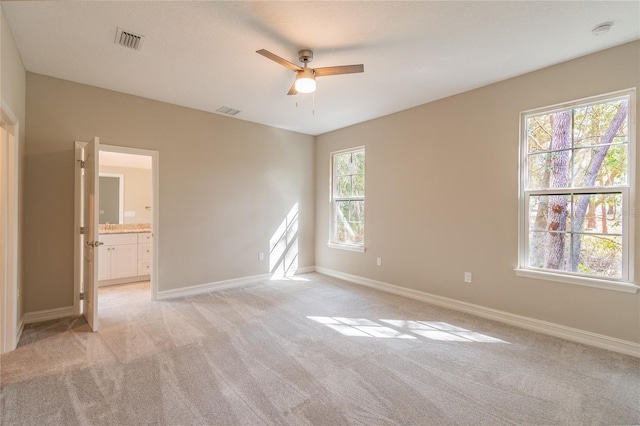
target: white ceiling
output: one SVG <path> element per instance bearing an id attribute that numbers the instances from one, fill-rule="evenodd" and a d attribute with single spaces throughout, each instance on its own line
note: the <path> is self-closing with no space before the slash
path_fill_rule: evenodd
<path id="1" fill-rule="evenodd" d="M 354 2 L 274 1 L 50 2 L 37 1 L 1 3 L 28 71 L 212 112 L 223 106 L 242 110 L 235 118 L 315 135 L 362 122 L 640 38 L 640 1 L 591 1 L 473 1 Z M 298 65 L 297 51 L 305 47 L 314 50 L 313 67 L 364 63 L 365 73 L 318 78 L 316 95 L 285 96 L 296 74 L 254 52 L 264 48 Z M 113 44 L 117 27 L 145 35 L 141 51 L 134 51 Z M 609 34 L 592 36 L 591 28 L 607 20 L 615 23 Z"/>

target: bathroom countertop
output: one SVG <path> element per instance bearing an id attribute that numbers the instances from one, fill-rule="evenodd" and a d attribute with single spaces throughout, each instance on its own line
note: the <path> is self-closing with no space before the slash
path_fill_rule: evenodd
<path id="1" fill-rule="evenodd" d="M 151 225 L 147 223 L 141 224 L 103 224 L 99 225 L 99 234 L 105 234 L 128 233 L 132 233 L 151 232 Z"/>

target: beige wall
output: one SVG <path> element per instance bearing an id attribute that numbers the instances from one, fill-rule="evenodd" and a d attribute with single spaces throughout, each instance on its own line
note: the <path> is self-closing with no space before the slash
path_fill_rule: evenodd
<path id="1" fill-rule="evenodd" d="M 516 277 L 518 238 L 518 201 L 519 115 L 521 111 L 632 87 L 640 87 L 640 42 L 635 42 L 401 112 L 320 136 L 316 140 L 316 265 L 330 269 L 488 307 L 635 342 L 640 342 L 640 295 Z M 360 145 L 366 146 L 366 254 L 328 248 L 329 196 L 329 152 Z M 640 254 L 640 223 L 636 217 L 636 253 Z M 465 284 L 462 277 L 465 271 L 473 272 L 473 284 Z M 383 257 L 382 267 L 376 267 L 376 257 Z M 636 254 L 635 269 L 639 275 L 640 263 Z"/>
<path id="2" fill-rule="evenodd" d="M 312 266 L 314 261 L 314 137 L 190 109 L 31 73 L 27 73 L 27 134 L 25 208 L 25 307 L 27 312 L 73 305 L 73 270 L 74 140 L 86 141 L 97 135 L 102 143 L 159 151 L 159 222 L 156 229 L 159 237 L 159 291 L 266 273 L 270 261 L 258 261 L 258 252 L 268 253 L 270 238 L 295 203 L 299 205 L 299 267 Z"/>
<path id="3" fill-rule="evenodd" d="M 151 210 L 146 208 L 152 206 L 152 177 L 151 170 L 145 169 L 108 166 L 101 165 L 99 168 L 100 173 L 105 173 L 122 174 L 124 177 L 124 198 L 123 203 L 125 212 L 130 211 L 135 212 L 135 217 L 124 217 L 124 224 L 151 223 L 152 219 Z"/>
<path id="4" fill-rule="evenodd" d="M 17 118 L 19 130 L 19 152 L 20 160 L 19 171 L 20 175 L 19 182 L 19 204 L 22 205 L 23 193 L 22 173 L 23 169 L 23 156 L 25 144 L 26 104 L 25 100 L 26 84 L 26 76 L 25 69 L 3 10 L 0 7 L 0 50 L 1 54 L 0 61 L 0 98 Z M 19 242 L 19 258 L 18 283 L 21 295 L 24 294 L 24 285 L 22 271 L 22 245 L 23 225 L 19 217 Z M 23 296 L 18 304 L 18 318 L 22 317 L 23 311 Z"/>

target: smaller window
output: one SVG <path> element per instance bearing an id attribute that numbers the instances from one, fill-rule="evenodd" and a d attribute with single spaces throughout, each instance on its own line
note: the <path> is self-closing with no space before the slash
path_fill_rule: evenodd
<path id="1" fill-rule="evenodd" d="M 336 245 L 340 248 L 355 249 L 359 251 L 364 249 L 364 220 L 365 198 L 365 150 L 363 146 L 353 149 L 331 153 L 332 176 L 331 185 L 331 213 L 330 244 Z"/>

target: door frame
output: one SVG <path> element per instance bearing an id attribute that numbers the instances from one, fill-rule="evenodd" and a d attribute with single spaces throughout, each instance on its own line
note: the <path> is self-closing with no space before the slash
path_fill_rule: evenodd
<path id="1" fill-rule="evenodd" d="M 152 252 L 150 269 L 151 273 L 150 287 L 151 293 L 151 300 L 157 300 L 158 294 L 158 279 L 159 217 L 159 152 L 157 151 L 128 147 L 100 144 L 99 151 L 113 152 L 137 155 L 142 155 L 151 157 L 152 163 L 152 198 L 151 202 L 152 210 L 152 238 L 151 242 Z M 80 259 L 78 254 L 75 256 L 77 264 L 75 268 L 74 293 L 74 311 L 76 315 L 81 315 L 80 292 Z M 79 238 L 75 237 L 76 249 L 80 254 L 82 249 L 79 245 Z M 78 220 L 75 232 L 79 232 L 79 217 Z M 98 283 L 96 281 L 95 285 L 97 290 Z M 76 205 L 76 212 L 80 209 Z M 75 184 L 80 184 L 77 180 Z"/>
<path id="2" fill-rule="evenodd" d="M 0 191 L 2 214 L 1 232 L 0 285 L 0 325 L 0 354 L 16 349 L 19 334 L 18 305 L 21 300 L 19 288 L 19 265 L 20 261 L 18 236 L 19 232 L 19 174 L 20 160 L 19 151 L 20 129 L 19 121 L 4 101 L 0 101 L 0 119 L 5 125 L 8 134 L 14 138 L 7 138 L 7 145 L 0 147 L 4 152 L 0 155 L 1 161 L 0 170 L 6 170 L 6 174 L 1 179 L 7 181 L 1 185 Z"/>

